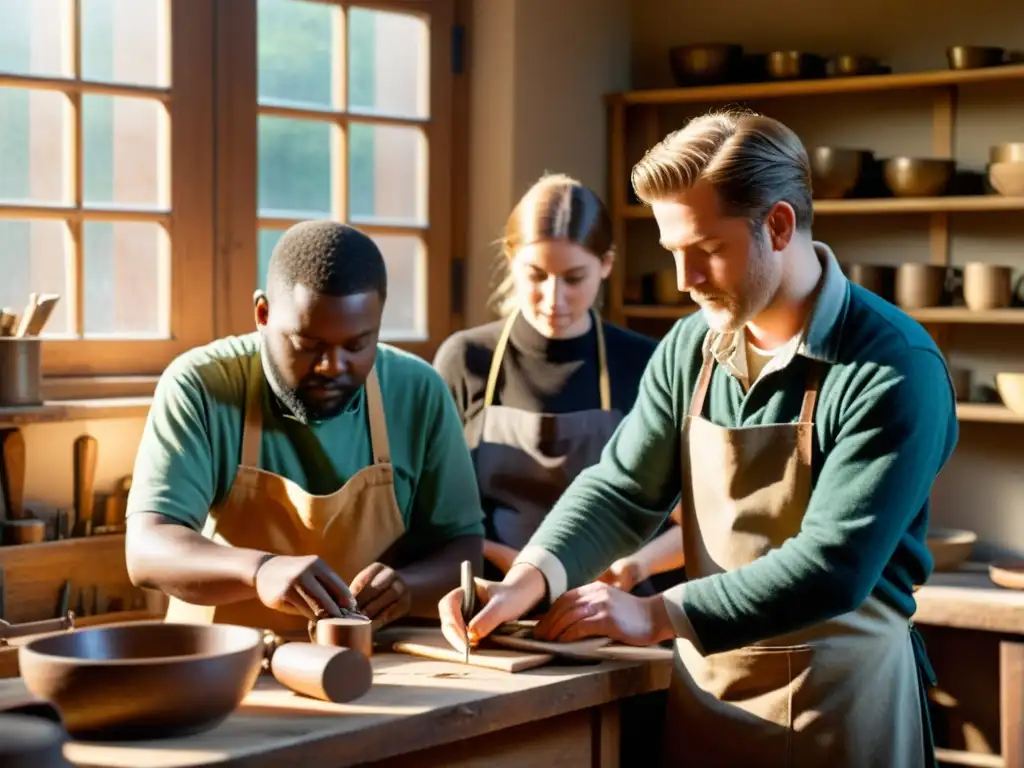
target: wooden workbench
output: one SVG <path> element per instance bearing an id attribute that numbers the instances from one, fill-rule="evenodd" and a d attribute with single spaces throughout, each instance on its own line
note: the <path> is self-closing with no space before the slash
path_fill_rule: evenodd
<path id="1" fill-rule="evenodd" d="M 915 593 L 918 608 L 913 619 L 915 623 L 927 627 L 949 628 L 984 633 L 998 643 L 998 724 L 1000 755 L 986 756 L 971 755 L 955 750 L 942 755 L 951 763 L 982 766 L 1004 766 L 1008 768 L 1024 768 L 1024 591 L 1005 589 L 989 580 L 987 564 L 968 563 L 955 572 L 937 573 Z M 958 643 L 959 656 L 955 664 L 963 669 L 977 662 L 966 643 Z M 940 688 L 944 684 L 940 670 Z"/>
<path id="2" fill-rule="evenodd" d="M 605 661 L 595 664 L 552 664 L 535 670 L 512 674 L 451 663 L 420 660 L 404 654 L 382 653 L 374 657 L 375 683 L 368 695 L 348 705 L 329 704 L 293 695 L 268 676 L 262 677 L 240 708 L 222 724 L 206 733 L 162 742 L 99 744 L 72 742 L 65 746 L 65 756 L 76 766 L 95 768 L 177 768 L 214 765 L 276 766 L 295 765 L 340 768 L 344 766 L 482 766 L 557 765 L 561 768 L 619 766 L 619 702 L 626 698 L 667 688 L 671 661 Z M 23 685 L 20 679 L 0 681 L 0 695 Z"/>

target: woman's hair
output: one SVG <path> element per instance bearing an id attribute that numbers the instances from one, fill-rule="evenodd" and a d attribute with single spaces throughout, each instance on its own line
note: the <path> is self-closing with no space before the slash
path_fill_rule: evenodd
<path id="1" fill-rule="evenodd" d="M 794 208 L 796 229 L 809 231 L 813 218 L 812 190 L 810 166 L 805 148 L 795 133 L 777 120 L 746 110 L 712 112 L 694 119 L 683 128 L 672 133 L 648 151 L 632 170 L 631 182 L 639 198 L 647 203 L 672 197 L 704 179 L 716 189 L 724 214 L 748 218 L 757 227 L 774 204 L 784 200 Z"/>
<path id="2" fill-rule="evenodd" d="M 524 194 L 511 213 L 506 223 L 504 234 L 500 241 L 500 252 L 495 270 L 497 287 L 490 297 L 489 306 L 502 317 L 506 316 L 514 309 L 515 301 L 512 275 L 508 264 L 520 248 L 541 242 L 557 240 L 570 242 L 581 246 L 598 258 L 603 258 L 613 250 L 611 219 L 601 199 L 590 189 L 575 179 L 563 174 L 547 174 L 542 177 Z"/>

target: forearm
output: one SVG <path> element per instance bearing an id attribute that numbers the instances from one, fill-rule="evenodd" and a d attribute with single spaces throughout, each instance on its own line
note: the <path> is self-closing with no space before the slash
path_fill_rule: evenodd
<path id="1" fill-rule="evenodd" d="M 270 555 L 266 552 L 222 545 L 205 538 L 202 534 L 157 513 L 136 513 L 128 516 L 126 536 L 126 561 L 129 577 L 135 586 L 153 589 L 193 604 L 202 605 L 221 605 L 255 597 L 255 574 L 262 562 Z"/>
<path id="2" fill-rule="evenodd" d="M 648 543 L 631 557 L 640 565 L 644 578 L 648 578 L 653 575 L 667 572 L 683 567 L 684 563 L 684 554 L 681 530 L 676 525 L 669 529 Z"/>
<path id="3" fill-rule="evenodd" d="M 419 618 L 437 618 L 439 602 L 444 595 L 460 585 L 460 564 L 467 560 L 472 564 L 474 573 L 481 574 L 483 559 L 483 538 L 479 536 L 463 536 L 449 540 L 430 554 L 397 571 L 411 593 L 410 615 Z"/>

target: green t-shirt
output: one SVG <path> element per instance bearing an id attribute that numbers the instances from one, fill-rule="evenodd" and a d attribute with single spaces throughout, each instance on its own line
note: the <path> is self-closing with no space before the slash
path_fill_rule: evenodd
<path id="1" fill-rule="evenodd" d="M 226 497 L 240 461 L 245 399 L 253 358 L 260 350 L 259 333 L 224 338 L 187 352 L 172 362 L 160 378 L 136 458 L 128 513 L 156 511 L 200 531 L 211 508 Z M 383 343 L 378 346 L 376 365 L 386 417 L 397 499 L 412 552 L 427 550 L 455 537 L 484 534 L 483 519 L 472 462 L 462 434 L 461 424 L 444 382 L 427 362 Z M 332 493 L 373 461 L 364 389 L 338 417 L 308 426 L 283 415 L 268 385 L 263 382 L 263 426 L 260 468 L 288 478 L 313 495 Z M 258 524 L 259 508 L 253 510 L 254 524 Z"/>

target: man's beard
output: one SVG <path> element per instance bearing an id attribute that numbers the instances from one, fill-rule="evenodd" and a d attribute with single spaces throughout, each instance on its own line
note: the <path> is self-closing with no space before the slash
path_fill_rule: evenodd
<path id="1" fill-rule="evenodd" d="M 301 387 L 290 387 L 284 384 L 283 376 L 264 345 L 262 358 L 264 374 L 273 393 L 293 418 L 306 425 L 316 422 L 329 420 L 337 416 L 349 405 L 354 392 L 348 390 L 336 401 L 328 405 L 320 405 L 306 400 L 303 396 Z"/>

